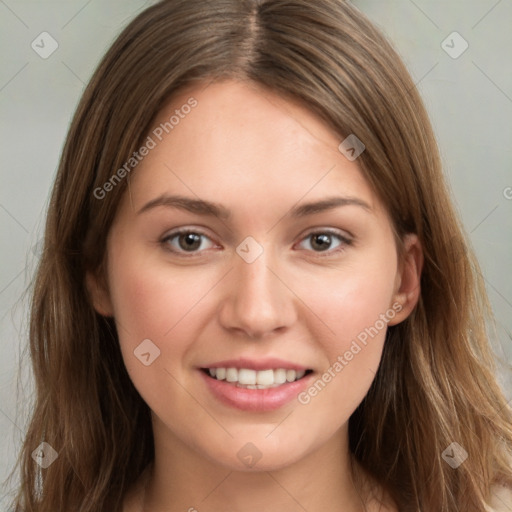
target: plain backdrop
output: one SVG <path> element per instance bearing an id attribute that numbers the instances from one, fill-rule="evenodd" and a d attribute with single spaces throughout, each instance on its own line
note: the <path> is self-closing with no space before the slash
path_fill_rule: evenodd
<path id="1" fill-rule="evenodd" d="M 153 3 L 140 0 L 48 0 L 44 1 L 0 0 L 1 67 L 0 72 L 0 139 L 2 148 L 0 162 L 0 227 L 1 241 L 0 295 L 0 482 L 5 479 L 14 462 L 25 428 L 31 391 L 29 365 L 25 364 L 21 377 L 22 386 L 18 391 L 18 372 L 20 357 L 27 343 L 27 300 L 22 294 L 30 282 L 37 260 L 48 197 L 69 123 L 83 89 L 100 59 L 121 29 L 143 8 Z M 512 259 L 512 80 L 510 53 L 512 46 L 512 2 L 508 0 L 354 0 L 353 4 L 368 15 L 388 36 L 405 61 L 426 103 L 439 143 L 446 173 L 454 199 L 479 260 L 496 317 L 498 329 L 493 343 L 497 356 L 512 362 L 512 280 L 510 270 Z M 512 378 L 502 370 L 498 378 L 508 398 L 512 400 Z M 45 59 L 33 47 L 42 37 L 46 38 L 45 52 L 57 43 L 57 49 Z M 0 489 L 0 510 L 6 510 L 5 497 L 16 481 Z"/>

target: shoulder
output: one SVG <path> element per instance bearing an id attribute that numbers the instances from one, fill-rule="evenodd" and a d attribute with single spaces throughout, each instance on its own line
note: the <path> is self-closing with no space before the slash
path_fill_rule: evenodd
<path id="1" fill-rule="evenodd" d="M 491 493 L 489 504 L 486 508 L 486 512 L 508 512 L 512 510 L 512 489 L 507 487 L 500 486 L 496 486 L 492 488 Z"/>

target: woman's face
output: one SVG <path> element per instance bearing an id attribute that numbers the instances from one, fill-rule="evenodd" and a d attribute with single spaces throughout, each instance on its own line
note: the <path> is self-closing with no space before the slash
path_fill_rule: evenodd
<path id="1" fill-rule="evenodd" d="M 152 411 L 156 437 L 170 446 L 178 444 L 226 467 L 247 470 L 255 460 L 259 469 L 279 468 L 305 457 L 346 431 L 349 418 L 368 391 L 379 365 L 387 326 L 403 321 L 417 301 L 421 256 L 417 241 L 412 235 L 406 240 L 407 260 L 399 262 L 389 217 L 359 171 L 357 160 L 350 161 L 337 149 L 341 141 L 320 119 L 301 105 L 249 84 L 227 81 L 182 92 L 160 113 L 135 169 L 131 171 L 129 191 L 125 194 L 108 237 L 108 292 L 93 291 L 97 311 L 115 318 L 125 365 L 135 386 Z M 241 383 L 261 383 L 262 389 L 240 388 Z M 207 370 L 215 369 L 215 379 Z"/>

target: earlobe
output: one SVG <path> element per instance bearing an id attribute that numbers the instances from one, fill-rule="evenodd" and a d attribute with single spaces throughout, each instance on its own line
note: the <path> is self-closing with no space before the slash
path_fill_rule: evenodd
<path id="1" fill-rule="evenodd" d="M 399 312 L 387 325 L 395 325 L 400 323 L 408 317 L 415 307 L 419 299 L 421 291 L 421 275 L 423 267 L 424 258 L 422 246 L 416 234 L 410 234 L 405 235 L 403 242 L 404 250 L 402 260 L 399 266 L 399 271 L 397 277 L 397 288 L 394 294 L 392 304 L 400 304 L 401 308 Z"/>
<path id="2" fill-rule="evenodd" d="M 85 278 L 86 286 L 91 301 L 96 312 L 105 317 L 113 317 L 113 308 L 111 302 L 109 293 L 105 282 L 93 273 L 88 271 Z"/>

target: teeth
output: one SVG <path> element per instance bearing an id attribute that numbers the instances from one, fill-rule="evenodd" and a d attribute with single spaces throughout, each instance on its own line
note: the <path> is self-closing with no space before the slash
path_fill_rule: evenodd
<path id="1" fill-rule="evenodd" d="M 257 373 L 257 383 L 258 385 L 269 386 L 275 384 L 274 375 L 274 371 L 271 369 L 267 370 L 259 371 Z"/>
<path id="2" fill-rule="evenodd" d="M 227 368 L 226 371 L 226 381 L 229 382 L 237 382 L 238 380 L 238 372 L 236 368 Z"/>
<path id="3" fill-rule="evenodd" d="M 305 376 L 305 370 L 273 369 L 262 370 L 258 371 L 244 368 L 209 368 L 208 371 L 211 377 L 221 380 L 225 380 L 238 386 L 250 389 L 264 389 L 281 385 L 287 382 L 293 382 Z"/>
<path id="4" fill-rule="evenodd" d="M 286 382 L 286 370 L 284 369 L 278 369 L 274 371 L 274 380 L 276 384 L 282 384 Z"/>
<path id="5" fill-rule="evenodd" d="M 238 381 L 240 384 L 247 385 L 256 385 L 257 381 L 257 375 L 255 370 L 247 369 L 242 369 L 238 370 Z M 262 383 L 258 381 L 258 384 L 262 384 Z"/>
<path id="6" fill-rule="evenodd" d="M 294 370 L 287 370 L 286 373 L 286 378 L 287 382 L 292 382 L 295 380 L 296 376 L 296 371 Z"/>

